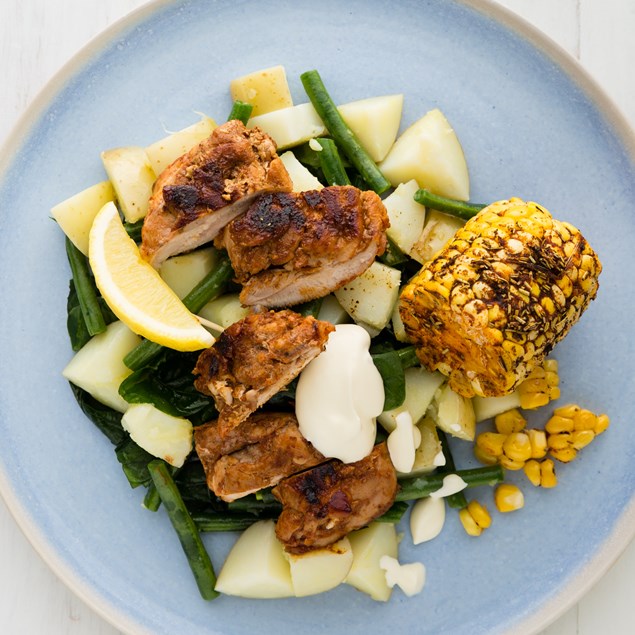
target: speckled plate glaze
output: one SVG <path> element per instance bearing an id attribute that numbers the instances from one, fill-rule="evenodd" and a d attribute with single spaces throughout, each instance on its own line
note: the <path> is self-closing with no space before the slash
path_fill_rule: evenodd
<path id="1" fill-rule="evenodd" d="M 132 633 L 340 633 L 368 635 L 390 631 L 425 634 L 529 633 L 540 629 L 575 602 L 604 572 L 635 533 L 634 347 L 629 313 L 635 305 L 629 261 L 635 239 L 632 204 L 635 199 L 634 137 L 621 118 L 576 63 L 532 28 L 484 0 L 320 1 L 193 0 L 151 3 L 105 32 L 64 68 L 28 111 L 2 153 L 0 191 L 0 378 L 0 488 L 16 518 L 41 555 L 75 592 L 121 630 Z M 280 601 L 249 601 L 223 597 L 209 604 L 200 599 L 167 517 L 140 509 L 141 492 L 128 488 L 109 443 L 82 415 L 60 373 L 71 354 L 65 330 L 65 303 L 69 275 L 61 232 L 49 218 L 49 207 L 104 177 L 98 152 L 117 145 L 144 145 L 197 119 L 197 110 L 223 121 L 230 107 L 228 84 L 233 77 L 274 64 L 285 64 L 296 103 L 305 101 L 298 75 L 317 67 L 337 102 L 396 92 L 405 93 L 404 126 L 435 106 L 441 108 L 455 128 L 464 147 L 470 169 L 474 201 L 490 201 L 515 195 L 541 202 L 556 215 L 580 227 L 605 263 L 599 296 L 555 354 L 562 366 L 562 399 L 612 414 L 612 428 L 584 451 L 580 460 L 559 469 L 560 485 L 550 492 L 526 487 L 526 507 L 521 513 L 495 517 L 493 526 L 476 541 L 467 537 L 452 513 L 441 537 L 415 549 L 406 535 L 401 547 L 402 561 L 420 560 L 427 566 L 427 584 L 421 595 L 409 600 L 396 590 L 390 603 L 380 604 L 346 586 L 317 597 Z M 218 569 L 235 537 L 207 536 L 206 541 Z M 491 493 L 477 493 L 486 502 Z"/>

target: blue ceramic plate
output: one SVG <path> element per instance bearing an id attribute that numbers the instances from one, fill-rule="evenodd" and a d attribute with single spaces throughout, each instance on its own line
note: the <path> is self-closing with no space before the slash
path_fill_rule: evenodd
<path id="1" fill-rule="evenodd" d="M 71 588 L 122 631 L 162 633 L 383 633 L 396 628 L 405 633 L 527 633 L 542 627 L 579 598 L 619 554 L 635 532 L 634 344 L 628 316 L 635 304 L 630 268 L 624 265 L 635 243 L 633 138 L 620 117 L 575 63 L 538 33 L 489 2 L 444 0 L 272 2 L 192 0 L 152 3 L 103 34 L 62 71 L 28 113 L 2 153 L 0 192 L 0 350 L 2 354 L 0 393 L 0 478 L 2 492 L 24 530 L 43 556 Z M 296 103 L 305 101 L 298 75 L 317 67 L 337 102 L 396 92 L 405 93 L 404 126 L 435 106 L 442 109 L 458 133 L 469 163 L 474 201 L 489 201 L 514 195 L 539 201 L 556 215 L 579 226 L 605 263 L 599 296 L 555 354 L 561 364 L 563 401 L 576 401 L 612 415 L 612 428 L 584 451 L 581 459 L 560 469 L 560 485 L 547 492 L 525 486 L 526 506 L 520 513 L 494 517 L 494 525 L 477 540 L 468 538 L 452 513 L 440 538 L 414 549 L 407 536 L 400 547 L 403 561 L 423 561 L 429 575 L 423 594 L 408 600 L 397 590 L 388 604 L 376 603 L 347 586 L 317 597 L 280 601 L 248 601 L 223 597 L 209 604 L 201 600 L 167 517 L 140 509 L 141 492 L 129 489 L 108 441 L 82 416 L 60 372 L 72 354 L 65 333 L 65 305 L 69 274 L 61 232 L 48 217 L 51 205 L 104 178 L 98 152 L 118 145 L 145 145 L 196 120 L 195 110 L 223 120 L 230 107 L 228 84 L 233 77 L 274 64 L 285 64 Z M 206 536 L 206 543 L 218 568 L 235 537 Z"/>

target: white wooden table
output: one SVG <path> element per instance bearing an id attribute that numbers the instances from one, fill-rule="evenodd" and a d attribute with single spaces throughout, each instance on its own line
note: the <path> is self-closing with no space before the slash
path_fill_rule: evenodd
<path id="1" fill-rule="evenodd" d="M 53 73 L 90 39 L 112 22 L 143 4 L 145 0 L 0 0 L 0 76 L 2 80 L 2 98 L 0 102 L 0 144 L 21 113 Z M 595 77 L 635 127 L 635 37 L 635 0 L 499 0 L 500 4 L 516 12 L 545 32 L 579 60 Z M 97 615 L 62 584 L 40 559 L 20 531 L 0 498 L 0 634 L 9 635 L 117 635 L 118 631 Z M 545 635 L 630 635 L 635 633 L 635 545 L 634 542 L 608 573 L 585 597 L 545 631 Z"/>

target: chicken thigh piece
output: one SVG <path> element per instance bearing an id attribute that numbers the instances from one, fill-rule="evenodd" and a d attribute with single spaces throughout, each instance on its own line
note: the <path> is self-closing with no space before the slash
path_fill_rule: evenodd
<path id="1" fill-rule="evenodd" d="M 276 193 L 258 196 L 251 204 L 245 214 L 231 222 L 217 239 L 216 244 L 227 249 L 237 280 L 244 285 L 240 297 L 242 304 L 272 307 L 289 306 L 321 297 L 342 286 L 365 271 L 386 248 L 385 231 L 389 224 L 387 213 L 379 196 L 371 191 L 362 191 L 352 186 L 332 186 L 318 190 L 299 193 Z"/>
<path id="2" fill-rule="evenodd" d="M 291 382 L 311 360 L 323 350 L 329 335 L 335 328 L 332 324 L 285 309 L 251 314 L 233 324 L 223 331 L 212 347 L 202 352 L 194 369 L 196 389 L 213 397 L 219 414 L 218 425 L 220 437 L 225 437 L 253 412 Z"/>
<path id="3" fill-rule="evenodd" d="M 327 460 L 300 433 L 296 417 L 292 413 L 260 412 L 252 415 L 230 433 L 231 443 L 222 440 L 219 435 L 217 421 L 195 429 L 195 447 L 205 471 L 208 487 L 222 500 L 230 502 L 264 488 L 274 486 L 283 478 Z M 217 456 L 218 448 L 227 449 L 240 444 L 240 448 Z"/>
<path id="4" fill-rule="evenodd" d="M 271 492 L 284 506 L 276 525 L 276 534 L 287 552 L 297 554 L 324 547 L 334 543 L 352 531 L 363 527 L 387 511 L 395 500 L 398 487 L 396 474 L 385 442 L 375 446 L 370 455 L 359 461 L 348 464 L 333 460 L 282 480 Z"/>
<path id="5" fill-rule="evenodd" d="M 192 249 L 213 240 L 226 224 L 246 210 L 255 196 L 264 192 L 291 191 L 292 183 L 284 165 L 277 155 L 275 142 L 266 134 L 257 128 L 247 129 L 240 121 L 232 120 L 216 128 L 209 137 L 168 166 L 156 180 L 143 226 L 141 255 L 157 269 L 166 258 Z"/>

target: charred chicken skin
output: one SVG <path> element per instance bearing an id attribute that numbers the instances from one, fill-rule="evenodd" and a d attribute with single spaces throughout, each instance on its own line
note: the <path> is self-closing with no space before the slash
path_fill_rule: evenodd
<path id="1" fill-rule="evenodd" d="M 357 462 L 348 464 L 333 460 L 283 480 L 271 491 L 284 506 L 276 525 L 276 534 L 288 553 L 300 554 L 332 544 L 352 531 L 363 527 L 387 511 L 394 501 L 398 488 L 396 475 L 385 442 L 375 446 L 370 455 Z"/>
<path id="2" fill-rule="evenodd" d="M 325 458 L 300 434 L 295 415 L 287 413 L 261 412 L 253 415 L 240 424 L 224 440 L 219 434 L 217 421 L 197 428 L 195 432 L 195 447 L 205 471 L 208 487 L 222 500 L 230 502 L 266 487 L 274 486 L 283 478 L 323 462 Z"/>
<path id="3" fill-rule="evenodd" d="M 210 348 L 200 354 L 194 372 L 197 376 L 194 384 L 198 390 L 213 397 L 219 414 L 218 426 L 220 437 L 226 437 L 230 431 L 274 395 L 288 385 L 312 359 L 324 349 L 328 336 L 335 328 L 332 324 L 309 317 L 304 317 L 290 310 L 282 310 L 251 314 L 228 327 Z"/>
<path id="4" fill-rule="evenodd" d="M 389 224 L 386 210 L 379 196 L 371 191 L 362 191 L 352 186 L 331 186 L 320 190 L 297 193 L 279 192 L 260 196 L 253 200 L 245 214 L 230 222 L 216 241 L 217 246 L 226 248 L 238 280 L 244 286 L 239 299 L 246 305 L 263 305 L 269 307 L 289 306 L 323 296 L 340 287 L 365 271 L 386 248 L 385 231 Z"/>
<path id="5" fill-rule="evenodd" d="M 143 226 L 141 252 L 143 257 L 157 268 L 169 256 L 190 250 L 212 240 L 228 222 L 245 211 L 254 197 L 263 192 L 291 191 L 292 183 L 284 165 L 277 156 L 275 142 L 258 128 L 248 129 L 239 121 L 232 120 L 216 128 L 208 138 L 168 166 L 156 180 Z"/>

